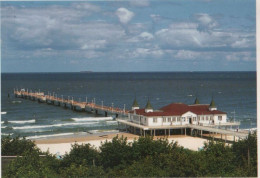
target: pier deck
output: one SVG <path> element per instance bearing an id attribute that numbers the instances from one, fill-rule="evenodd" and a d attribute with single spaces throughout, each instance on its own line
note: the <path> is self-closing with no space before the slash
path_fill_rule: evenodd
<path id="1" fill-rule="evenodd" d="M 69 108 L 73 110 L 82 111 L 86 111 L 93 112 L 97 114 L 103 114 L 106 116 L 109 114 L 114 115 L 117 117 L 119 116 L 117 115 L 123 116 L 127 116 L 129 112 L 129 111 L 124 109 L 113 107 L 105 106 L 96 104 L 92 102 L 82 102 L 76 101 L 72 99 L 65 99 L 49 95 L 44 95 L 44 93 L 42 92 L 34 92 L 36 93 L 25 91 L 14 91 L 14 95 L 17 97 L 23 98 L 25 99 L 29 99 L 40 102 L 45 103 L 61 106 L 66 107 L 64 108 Z"/>

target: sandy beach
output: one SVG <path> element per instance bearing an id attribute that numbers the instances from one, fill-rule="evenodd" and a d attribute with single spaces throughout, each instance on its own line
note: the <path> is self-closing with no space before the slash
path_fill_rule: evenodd
<path id="1" fill-rule="evenodd" d="M 67 151 L 67 154 L 70 150 L 72 145 L 76 142 L 79 144 L 90 144 L 96 148 L 98 149 L 102 142 L 109 141 L 111 141 L 113 137 L 117 136 L 118 135 L 119 137 L 124 136 L 122 137 L 127 137 L 128 141 L 129 142 L 133 142 L 134 140 L 139 138 L 139 136 L 128 133 L 115 133 L 113 134 L 102 135 L 84 136 L 75 137 L 59 138 L 55 138 L 41 139 L 35 140 L 36 145 L 43 151 L 45 151 L 49 150 L 50 153 L 55 154 L 64 155 Z M 202 138 L 188 136 L 180 135 L 173 135 L 175 136 L 163 137 L 154 137 L 154 139 L 165 138 L 167 138 L 169 142 L 175 142 L 177 141 L 179 145 L 191 150 L 198 151 L 198 149 L 203 147 L 204 146 L 204 142 L 207 142 L 207 140 Z"/>

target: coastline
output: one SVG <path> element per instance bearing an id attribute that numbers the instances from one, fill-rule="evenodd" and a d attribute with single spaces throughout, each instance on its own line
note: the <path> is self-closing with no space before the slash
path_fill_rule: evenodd
<path id="1" fill-rule="evenodd" d="M 139 136 L 133 134 L 120 132 L 118 133 L 112 133 L 101 135 L 81 135 L 65 137 L 61 137 L 42 139 L 37 139 L 33 140 L 37 146 L 39 148 L 43 151 L 48 151 L 53 154 L 62 155 L 69 152 L 73 144 L 77 143 L 80 144 L 91 144 L 94 148 L 98 149 L 101 145 L 101 143 L 107 141 L 111 141 L 115 136 L 122 137 L 120 136 L 127 137 L 127 141 L 130 143 L 139 138 Z M 154 137 L 153 136 L 154 140 L 162 138 L 167 138 L 170 144 L 172 142 L 176 142 L 179 144 L 178 145 L 190 150 L 197 151 L 203 147 L 205 142 L 208 142 L 208 140 L 204 138 L 194 137 L 182 135 L 174 135 L 170 136 L 157 136 Z"/>

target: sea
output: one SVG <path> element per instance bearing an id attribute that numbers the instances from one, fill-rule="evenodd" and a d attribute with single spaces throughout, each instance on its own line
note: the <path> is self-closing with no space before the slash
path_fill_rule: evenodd
<path id="1" fill-rule="evenodd" d="M 2 136 L 8 135 L 15 136 L 21 136 L 32 139 L 43 138 L 47 138 L 55 136 L 64 136 L 84 133 L 89 134 L 114 132 L 118 132 L 118 126 L 113 116 L 106 117 L 101 115 L 96 115 L 92 113 L 74 111 L 61 107 L 19 98 L 15 98 L 13 93 L 14 89 L 23 89 L 43 92 L 46 94 L 51 93 L 64 98 L 70 97 L 78 101 L 93 101 L 97 104 L 116 107 L 130 109 L 135 97 L 141 108 L 144 108 L 149 98 L 153 108 L 158 109 L 171 103 L 178 103 L 193 104 L 196 97 L 198 98 L 201 104 L 209 104 L 213 98 L 219 110 L 226 112 L 229 120 L 240 121 L 240 129 L 251 129 L 257 127 L 256 116 L 256 72 L 130 72 L 113 72 L 109 73 L 97 72 L 79 73 L 1 73 L 1 132 Z"/>

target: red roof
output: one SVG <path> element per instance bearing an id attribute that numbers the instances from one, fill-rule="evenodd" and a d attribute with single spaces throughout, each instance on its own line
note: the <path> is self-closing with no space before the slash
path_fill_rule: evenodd
<path id="1" fill-rule="evenodd" d="M 146 116 L 180 116 L 187 112 L 192 112 L 198 115 L 204 115 L 221 114 L 225 114 L 227 113 L 217 110 L 211 111 L 209 110 L 209 106 L 208 104 L 204 104 L 188 105 L 181 103 L 173 103 L 163 107 L 158 111 L 150 112 L 146 113 L 145 110 L 146 109 L 136 109 L 136 114 Z"/>

